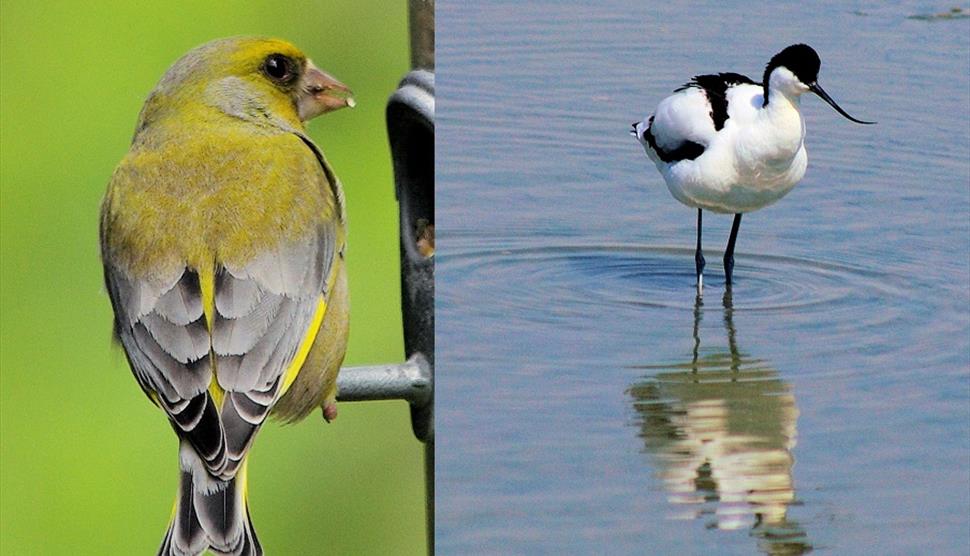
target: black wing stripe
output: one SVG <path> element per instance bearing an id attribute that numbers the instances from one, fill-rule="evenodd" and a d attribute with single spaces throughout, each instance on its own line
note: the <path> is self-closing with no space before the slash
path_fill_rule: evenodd
<path id="1" fill-rule="evenodd" d="M 651 130 L 655 118 L 651 115 L 647 129 L 643 131 L 643 136 L 649 146 L 663 162 L 669 163 L 676 162 L 683 160 L 693 160 L 700 156 L 705 150 L 704 146 L 692 141 L 684 141 L 674 149 L 670 150 L 666 150 L 658 146 Z"/>
<path id="2" fill-rule="evenodd" d="M 728 118 L 728 101 L 726 97 L 727 91 L 730 87 L 743 84 L 762 86 L 746 76 L 735 73 L 719 73 L 695 76 L 690 82 L 679 88 L 675 92 L 681 91 L 693 87 L 703 90 L 711 107 L 710 114 L 716 131 L 722 130 Z"/>

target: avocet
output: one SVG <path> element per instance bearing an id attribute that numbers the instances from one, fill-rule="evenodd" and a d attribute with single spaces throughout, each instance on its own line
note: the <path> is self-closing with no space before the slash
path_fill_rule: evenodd
<path id="1" fill-rule="evenodd" d="M 805 126 L 799 107 L 801 94 L 814 92 L 844 117 L 859 124 L 873 124 L 851 117 L 817 83 L 820 59 L 815 50 L 806 44 L 795 44 L 786 48 L 771 58 L 765 69 L 762 84 L 736 72 L 697 76 L 660 102 L 655 112 L 641 122 L 634 123 L 632 131 L 664 178 L 671 193 L 681 203 L 697 209 L 697 240 L 695 256 L 698 296 L 702 293 L 705 261 L 701 250 L 702 210 L 735 215 L 723 261 L 726 284 L 731 285 L 734 262 L 733 254 L 742 214 L 760 209 L 777 201 L 789 192 L 804 176 L 808 163 L 804 144 Z"/>

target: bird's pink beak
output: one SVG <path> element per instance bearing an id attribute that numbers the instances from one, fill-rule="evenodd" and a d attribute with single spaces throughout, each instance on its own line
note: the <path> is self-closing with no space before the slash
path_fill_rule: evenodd
<path id="1" fill-rule="evenodd" d="M 332 76 L 316 67 L 311 61 L 308 62 L 300 83 L 300 89 L 297 100 L 298 113 L 300 120 L 305 122 L 319 115 L 345 107 L 353 107 L 357 104 L 352 97 L 352 92 L 348 87 Z"/>

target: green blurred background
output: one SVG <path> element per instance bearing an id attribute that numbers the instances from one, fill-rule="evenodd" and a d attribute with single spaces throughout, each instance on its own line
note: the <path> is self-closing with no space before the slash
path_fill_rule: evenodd
<path id="1" fill-rule="evenodd" d="M 347 365 L 402 360 L 396 207 L 383 113 L 386 100 L 408 69 L 406 2 L 149 2 L 112 1 L 96 3 L 3 0 L 0 21 L 0 238 L 2 245 L 0 332 L 0 449 L 0 551 L 4 554 L 151 554 L 157 549 L 169 518 L 177 484 L 177 442 L 165 418 L 140 392 L 120 351 L 110 344 L 110 304 L 102 286 L 97 234 L 99 204 L 112 169 L 126 151 L 141 103 L 168 66 L 190 48 L 218 37 L 245 34 L 277 36 L 292 41 L 324 68 L 353 88 L 359 107 L 321 117 L 310 124 L 311 133 L 345 184 L 350 226 L 348 257 L 353 317 Z M 339 420 L 327 426 L 317 413 L 296 426 L 267 425 L 258 437 L 250 461 L 250 493 L 253 521 L 268 554 L 425 554 L 423 449 L 412 436 L 405 402 L 341 404 Z"/>

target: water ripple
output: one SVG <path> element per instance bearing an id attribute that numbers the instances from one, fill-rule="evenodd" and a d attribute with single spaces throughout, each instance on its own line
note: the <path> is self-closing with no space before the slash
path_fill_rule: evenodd
<path id="1" fill-rule="evenodd" d="M 486 290 L 502 284 L 511 285 L 491 308 L 496 313 L 546 320 L 547 311 L 537 310 L 537 300 L 553 301 L 558 311 L 588 308 L 591 304 L 619 309 L 634 309 L 648 307 L 688 310 L 694 309 L 693 249 L 652 245 L 611 245 L 607 244 L 531 247 L 497 250 L 472 250 L 453 252 L 441 260 L 442 272 L 455 275 L 460 287 L 448 288 L 450 292 L 474 295 L 474 289 Z M 812 312 L 853 310 L 876 298 L 890 298 L 903 296 L 903 281 L 897 276 L 849 264 L 783 256 L 736 253 L 734 307 L 736 311 L 778 312 L 808 311 Z M 711 252 L 705 276 L 705 297 L 721 296 L 724 291 L 723 270 Z"/>

